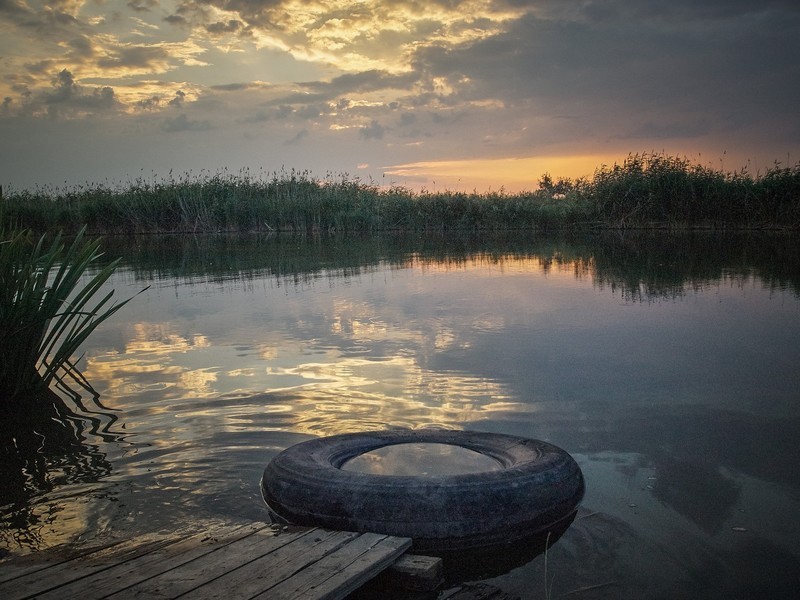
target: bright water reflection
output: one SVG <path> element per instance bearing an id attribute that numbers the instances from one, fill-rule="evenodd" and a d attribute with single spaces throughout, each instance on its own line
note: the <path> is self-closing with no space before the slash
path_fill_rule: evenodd
<path id="1" fill-rule="evenodd" d="M 4 439 L 3 545 L 15 552 L 102 535 L 121 536 L 223 517 L 267 518 L 257 487 L 263 466 L 281 449 L 313 436 L 389 427 L 441 426 L 516 434 L 548 440 L 574 454 L 586 476 L 587 491 L 580 516 L 549 553 L 549 574 L 556 574 L 554 595 L 608 583 L 580 597 L 722 597 L 743 591 L 768 598 L 796 586 L 800 553 L 800 473 L 796 468 L 796 440 L 800 438 L 800 266 L 797 240 L 787 237 L 650 236 L 637 238 L 458 240 L 238 238 L 135 239 L 133 245 L 110 250 L 126 257 L 112 284 L 124 298 L 147 285 L 152 286 L 96 332 L 86 349 L 83 370 L 102 396 L 91 423 L 85 404 L 65 440 L 53 431 Z M 523 598 L 543 598 L 543 565 L 538 558 L 493 583 Z"/>
<path id="2" fill-rule="evenodd" d="M 502 470 L 502 464 L 493 458 L 470 449 L 448 444 L 434 443 L 402 443 L 375 449 L 352 458 L 342 464 L 341 469 L 349 471 L 388 476 L 408 476 L 423 477 L 443 475 L 455 475 L 479 473 Z"/>

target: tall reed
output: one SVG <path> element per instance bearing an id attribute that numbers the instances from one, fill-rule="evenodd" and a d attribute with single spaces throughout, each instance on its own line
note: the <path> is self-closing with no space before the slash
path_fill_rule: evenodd
<path id="1" fill-rule="evenodd" d="M 474 231 L 592 227 L 665 227 L 800 228 L 800 163 L 790 168 L 776 165 L 764 174 L 752 175 L 745 170 L 727 173 L 664 154 L 631 154 L 620 164 L 599 167 L 591 178 L 573 180 L 543 176 L 534 190 L 516 193 L 496 192 L 427 191 L 415 192 L 399 186 L 384 187 L 344 176 L 319 180 L 302 170 L 252 177 L 249 172 L 189 175 L 160 181 L 139 179 L 119 188 L 90 184 L 66 190 L 42 189 L 7 192 L 4 202 L 9 221 L 38 231 L 75 230 L 86 224 L 90 231 L 106 233 L 135 233 L 243 231 Z"/>
<path id="2" fill-rule="evenodd" d="M 0 402 L 9 403 L 55 381 L 69 390 L 74 390 L 73 384 L 93 393 L 91 386 L 80 373 L 73 358 L 80 346 L 97 327 L 130 300 L 112 303 L 113 290 L 103 294 L 102 287 L 113 273 L 118 261 L 113 261 L 90 275 L 90 269 L 100 256 L 100 240 L 87 240 L 83 228 L 69 245 L 65 244 L 60 233 L 48 243 L 45 235 L 36 240 L 30 231 L 0 231 L 0 338 L 2 342 L 0 368 Z"/>

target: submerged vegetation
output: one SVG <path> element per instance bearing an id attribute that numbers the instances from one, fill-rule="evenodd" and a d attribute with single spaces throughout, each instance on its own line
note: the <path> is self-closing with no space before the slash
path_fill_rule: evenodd
<path id="1" fill-rule="evenodd" d="M 305 171 L 275 174 L 270 177 L 253 177 L 248 173 L 191 176 L 151 182 L 140 179 L 120 188 L 104 185 L 87 185 L 65 190 L 40 189 L 8 193 L 3 201 L 7 223 L 40 231 L 76 231 L 85 225 L 92 232 L 126 233 L 246 231 L 468 231 L 518 229 L 684 227 L 755 228 L 800 228 L 800 163 L 790 167 L 776 166 L 754 177 L 745 170 L 729 173 L 692 163 L 687 159 L 658 154 L 630 155 L 621 165 L 599 167 L 591 178 L 572 180 L 543 176 L 535 191 L 515 193 L 497 192 L 482 193 L 413 191 L 401 186 L 385 187 L 346 177 L 318 180 Z"/>
<path id="2" fill-rule="evenodd" d="M 3 342 L 0 365 L 0 404 L 7 404 L 21 397 L 36 397 L 35 392 L 45 389 L 54 381 L 67 391 L 75 384 L 91 392 L 91 386 L 77 371 L 73 357 L 80 346 L 98 325 L 113 314 L 127 302 L 112 303 L 113 290 L 103 293 L 103 286 L 115 269 L 116 261 L 90 272 L 99 257 L 100 240 L 86 240 L 83 228 L 67 247 L 59 234 L 48 243 L 45 235 L 37 239 L 28 231 L 7 231 L 0 229 L 0 338 Z"/>
<path id="3" fill-rule="evenodd" d="M 460 269 L 469 265 L 502 266 L 509 261 L 535 261 L 548 274 L 551 270 L 593 280 L 596 285 L 633 301 L 668 300 L 719 281 L 743 286 L 757 277 L 761 284 L 773 290 L 789 290 L 800 297 L 800 258 L 797 236 L 774 231 L 732 231 L 684 230 L 669 232 L 642 229 L 629 231 L 605 230 L 586 232 L 562 231 L 530 236 L 514 231 L 443 233 L 432 232 L 318 236 L 251 234 L 128 236 L 115 236 L 104 240 L 109 254 L 124 257 L 119 266 L 134 285 L 167 278 L 181 284 L 205 279 L 223 287 L 268 276 L 285 286 L 308 285 L 321 278 L 336 277 L 356 278 L 387 265 L 396 270 L 409 268 Z"/>

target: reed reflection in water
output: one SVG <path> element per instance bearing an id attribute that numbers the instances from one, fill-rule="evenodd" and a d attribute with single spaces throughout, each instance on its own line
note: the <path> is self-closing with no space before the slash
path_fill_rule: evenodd
<path id="1" fill-rule="evenodd" d="M 134 290 L 152 287 L 98 332 L 87 347 L 83 370 L 117 418 L 115 441 L 87 436 L 111 467 L 97 475 L 105 497 L 60 497 L 55 504 L 63 514 L 78 506 L 86 516 L 80 528 L 41 536 L 34 545 L 100 532 L 120 536 L 223 516 L 266 519 L 257 481 L 268 460 L 284 447 L 312 436 L 380 428 L 438 426 L 501 432 L 545 439 L 575 454 L 587 478 L 587 492 L 580 515 L 550 553 L 550 562 L 569 573 L 575 588 L 615 580 L 615 598 L 636 597 L 643 589 L 676 597 L 712 596 L 745 584 L 779 592 L 791 583 L 799 555 L 797 514 L 800 485 L 793 458 L 800 428 L 797 391 L 800 387 L 800 253 L 792 236 L 625 235 L 586 238 L 400 239 L 239 238 L 235 237 L 141 239 L 107 252 L 126 256 L 112 286 Z M 507 592 L 531 598 L 531 581 L 542 581 L 540 559 L 494 581 Z M 44 507 L 48 491 L 43 488 L 25 499 L 29 506 Z M 72 483 L 67 476 L 53 488 L 66 491 Z M 23 527 L 4 516 L 6 531 Z M 62 527 L 56 515 L 50 531 Z"/>

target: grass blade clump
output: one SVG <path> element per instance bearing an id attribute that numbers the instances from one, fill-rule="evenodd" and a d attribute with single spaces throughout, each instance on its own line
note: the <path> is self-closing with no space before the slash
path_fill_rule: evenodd
<path id="1" fill-rule="evenodd" d="M 72 358 L 80 346 L 99 324 L 108 318 L 128 302 L 112 303 L 113 290 L 102 295 L 102 287 L 115 270 L 118 261 L 113 261 L 89 277 L 89 269 L 100 256 L 100 239 L 86 240 L 83 228 L 68 246 L 59 234 L 48 244 L 45 236 L 35 239 L 29 231 L 13 232 L 0 231 L 0 337 L 2 344 L 0 367 L 0 402 L 10 402 L 14 398 L 49 385 L 55 380 L 69 389 L 73 389 L 66 379 L 93 393 L 91 386 L 79 373 Z"/>

